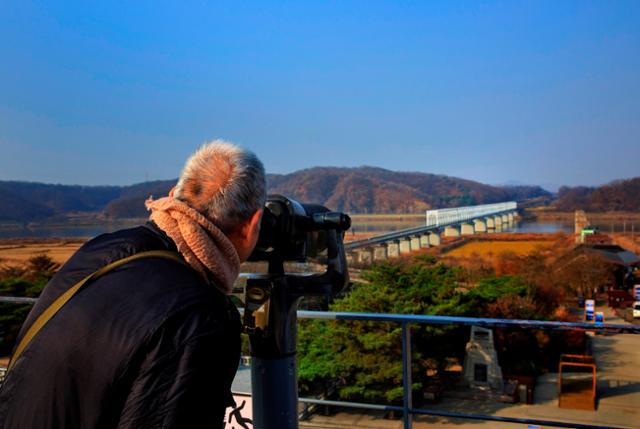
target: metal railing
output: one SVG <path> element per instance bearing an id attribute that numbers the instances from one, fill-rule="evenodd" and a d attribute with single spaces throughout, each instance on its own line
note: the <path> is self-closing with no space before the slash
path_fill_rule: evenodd
<path id="1" fill-rule="evenodd" d="M 589 429 L 604 428 L 613 429 L 613 426 L 592 425 L 549 420 L 534 419 L 451 412 L 433 409 L 414 408 L 412 399 L 411 360 L 411 324 L 449 325 L 476 326 L 487 328 L 508 328 L 554 330 L 572 330 L 640 334 L 640 326 L 630 325 L 578 322 L 565 322 L 520 320 L 421 315 L 333 312 L 299 311 L 297 317 L 309 319 L 375 321 L 400 323 L 402 327 L 403 377 L 403 406 L 325 400 L 310 398 L 300 398 L 298 402 L 313 404 L 386 411 L 403 412 L 403 429 L 412 429 L 412 415 L 423 415 L 521 424 L 540 425 L 547 427 L 555 427 Z"/>
<path id="2" fill-rule="evenodd" d="M 468 220 L 476 219 L 485 216 L 495 215 L 507 212 L 513 212 L 517 210 L 517 202 L 505 202 L 500 203 L 461 207 L 430 210 L 426 211 L 426 226 L 444 226 L 459 223 Z"/>

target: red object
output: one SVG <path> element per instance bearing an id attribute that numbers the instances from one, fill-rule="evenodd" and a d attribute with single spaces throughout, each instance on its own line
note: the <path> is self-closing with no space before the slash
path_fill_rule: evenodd
<path id="1" fill-rule="evenodd" d="M 634 300 L 633 296 L 624 290 L 609 289 L 607 292 L 608 298 L 608 303 L 609 307 L 614 308 L 625 308 L 630 306 L 633 304 Z"/>

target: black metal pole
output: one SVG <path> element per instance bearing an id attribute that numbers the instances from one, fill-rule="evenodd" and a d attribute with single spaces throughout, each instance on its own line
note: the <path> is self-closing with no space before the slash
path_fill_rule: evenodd
<path id="1" fill-rule="evenodd" d="M 263 335 L 250 335 L 252 360 L 251 373 L 252 385 L 253 419 L 254 429 L 298 429 L 298 398 L 296 353 L 297 331 L 297 318 L 296 311 L 301 297 L 289 290 L 289 285 L 286 276 L 275 276 L 269 283 L 270 288 L 269 319 L 267 330 Z"/>
<path id="2" fill-rule="evenodd" d="M 296 364 L 295 355 L 287 357 L 268 359 L 252 356 L 251 378 L 252 382 L 253 418 L 254 429 L 298 429 L 297 405 L 298 399 Z"/>

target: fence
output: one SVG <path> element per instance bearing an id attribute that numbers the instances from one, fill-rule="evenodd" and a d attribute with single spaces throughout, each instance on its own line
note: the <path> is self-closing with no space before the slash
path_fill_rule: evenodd
<path id="1" fill-rule="evenodd" d="M 313 404 L 365 409 L 402 412 L 404 429 L 412 429 L 412 415 L 425 415 L 511 423 L 534 425 L 541 425 L 545 427 L 556 427 L 590 429 L 602 428 L 609 429 L 614 428 L 600 425 L 589 425 L 547 420 L 517 418 L 475 414 L 469 414 L 429 409 L 413 408 L 411 385 L 411 324 L 451 325 L 476 326 L 487 328 L 509 328 L 553 330 L 575 330 L 640 334 L 640 326 L 613 324 L 577 322 L 563 322 L 499 319 L 440 316 L 365 313 L 326 312 L 298 311 L 298 318 L 333 320 L 349 320 L 393 322 L 402 324 L 403 378 L 404 401 L 402 406 L 335 401 L 307 398 L 299 398 L 300 402 Z"/>

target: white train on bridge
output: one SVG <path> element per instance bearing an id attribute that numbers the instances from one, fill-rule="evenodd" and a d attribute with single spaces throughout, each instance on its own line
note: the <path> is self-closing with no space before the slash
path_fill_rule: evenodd
<path id="1" fill-rule="evenodd" d="M 481 219 L 488 216 L 492 216 L 498 214 L 517 212 L 517 202 L 505 202 L 500 203 L 461 207 L 432 210 L 426 211 L 426 227 L 438 227 L 461 223 L 468 220 Z"/>
<path id="2" fill-rule="evenodd" d="M 398 256 L 405 253 L 410 253 L 421 248 L 441 245 L 441 237 L 456 237 L 493 231 L 499 231 L 512 225 L 517 211 L 517 202 L 505 202 L 492 204 L 431 210 L 426 212 L 426 224 L 422 226 L 383 234 L 365 239 L 345 243 L 345 249 L 349 251 L 358 250 L 358 260 L 362 262 Z"/>

